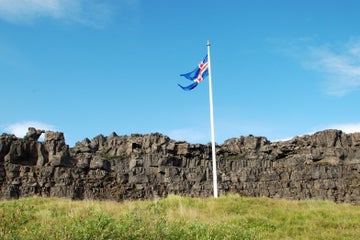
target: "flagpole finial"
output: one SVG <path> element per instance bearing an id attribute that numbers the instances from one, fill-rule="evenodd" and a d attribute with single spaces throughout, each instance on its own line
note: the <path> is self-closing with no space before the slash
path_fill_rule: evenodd
<path id="1" fill-rule="evenodd" d="M 207 40 L 207 46 L 210 46 L 211 45 L 209 40 Z"/>

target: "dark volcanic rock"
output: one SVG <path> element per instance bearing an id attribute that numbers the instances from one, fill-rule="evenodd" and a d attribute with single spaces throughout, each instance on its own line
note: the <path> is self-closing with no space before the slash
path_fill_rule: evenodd
<path id="1" fill-rule="evenodd" d="M 159 133 L 144 135 L 118 136 L 115 132 L 107 137 L 100 135 L 92 139 L 85 139 L 70 149 L 66 143 L 62 133 L 46 131 L 44 143 L 36 141 L 44 131 L 29 128 L 29 133 L 23 139 L 7 134 L 0 135 L 0 198 L 16 198 L 35 195 L 63 197 L 75 199 L 106 199 L 120 201 L 126 199 L 147 199 L 174 194 L 203 197 L 212 195 L 212 175 L 211 146 L 184 142 L 177 142 Z M 339 202 L 360 203 L 360 133 L 348 134 L 335 130 L 328 130 L 308 135 L 281 142 L 271 142 L 263 137 L 250 136 L 230 139 L 217 148 L 217 162 L 219 194 L 225 194 L 231 192 L 246 196 L 265 196 L 275 198 L 300 199 L 324 199 Z"/>
<path id="2" fill-rule="evenodd" d="M 43 132 L 44 133 L 46 132 L 43 130 L 38 130 L 32 127 L 30 127 L 29 126 L 28 131 L 25 137 L 24 138 L 25 140 L 29 139 L 27 140 L 32 140 L 37 141 Z"/>

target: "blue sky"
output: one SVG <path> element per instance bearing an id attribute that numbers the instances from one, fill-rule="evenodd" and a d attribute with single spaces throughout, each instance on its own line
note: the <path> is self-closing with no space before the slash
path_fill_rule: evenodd
<path id="1" fill-rule="evenodd" d="M 185 140 L 192 143 L 209 143 L 210 139 L 208 80 L 204 80 L 198 87 L 189 92 L 182 91 L 176 84 L 189 84 L 179 74 L 191 71 L 206 54 L 206 41 L 211 40 L 211 54 L 216 142 L 220 143 L 229 138 L 249 135 L 264 136 L 273 141 L 286 139 L 330 128 L 340 129 L 346 132 L 360 131 L 360 112 L 358 106 L 360 99 L 360 1 L 352 0 L 341 1 L 331 0 L 274 0 L 182 1 L 144 0 L 0 0 L 0 56 L 1 106 L 0 132 L 13 133 L 21 137 L 29 126 L 64 132 L 67 143 L 71 146 L 87 137 L 91 139 L 99 134 L 108 135 L 113 132 L 122 135 L 159 132 L 177 140 Z"/>

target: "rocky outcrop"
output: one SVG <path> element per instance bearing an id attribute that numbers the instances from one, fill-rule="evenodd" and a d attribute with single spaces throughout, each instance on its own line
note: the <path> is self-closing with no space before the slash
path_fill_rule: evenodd
<path id="1" fill-rule="evenodd" d="M 8 199 L 35 195 L 63 197 L 75 199 L 106 199 L 120 201 L 126 199 L 149 199 L 174 194 L 205 197 L 212 195 L 212 173 L 211 146 L 175 141 L 159 133 L 144 135 L 118 136 L 115 132 L 108 136 L 99 135 L 92 139 L 85 139 L 72 148 L 67 147 L 62 133 L 49 131 L 45 132 L 45 142 L 39 142 L 38 138 L 43 131 L 29 128 L 29 132 L 23 139 L 7 134 L 0 135 L 0 198 Z M 235 193 L 245 196 L 265 196 L 275 198 L 300 199 L 323 199 L 338 202 L 360 203 L 360 133 L 348 134 L 335 130 L 328 130 L 308 135 L 281 142 L 271 142 L 263 137 L 250 136 L 231 139 L 216 147 L 217 153 L 218 185 L 220 194 Z"/>
<path id="2" fill-rule="evenodd" d="M 345 202 L 360 203 L 360 133 L 352 134 L 345 134 L 340 131 L 326 130 L 310 136 L 296 137 L 288 141 L 271 143 L 263 138 L 251 137 L 227 140 L 222 147 L 219 161 L 222 168 L 221 183 L 224 190 L 236 192 L 249 196 L 263 196 L 293 199 L 324 199 L 339 202 Z"/>

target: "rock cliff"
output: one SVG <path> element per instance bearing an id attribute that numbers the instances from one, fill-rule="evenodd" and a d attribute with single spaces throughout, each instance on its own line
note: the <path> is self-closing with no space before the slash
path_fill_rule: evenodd
<path id="1" fill-rule="evenodd" d="M 212 195 L 212 173 L 211 146 L 184 142 L 178 142 L 158 133 L 144 135 L 118 136 L 115 132 L 108 136 L 99 135 L 92 139 L 85 139 L 69 149 L 61 132 L 45 131 L 45 142 L 39 142 L 38 138 L 44 131 L 29 128 L 28 134 L 23 138 L 18 138 L 13 135 L 5 134 L 0 135 L 0 198 L 7 199 L 31 196 L 52 196 L 76 199 L 120 200 L 131 199 L 149 199 L 173 194 L 204 197 Z M 327 130 L 281 142 L 271 142 L 263 137 L 250 136 L 230 139 L 216 147 L 217 155 L 218 183 L 220 195 L 232 192 L 245 196 L 264 196 L 274 198 L 299 199 L 320 199 L 360 204 L 360 133 L 346 134 L 337 130 Z"/>

